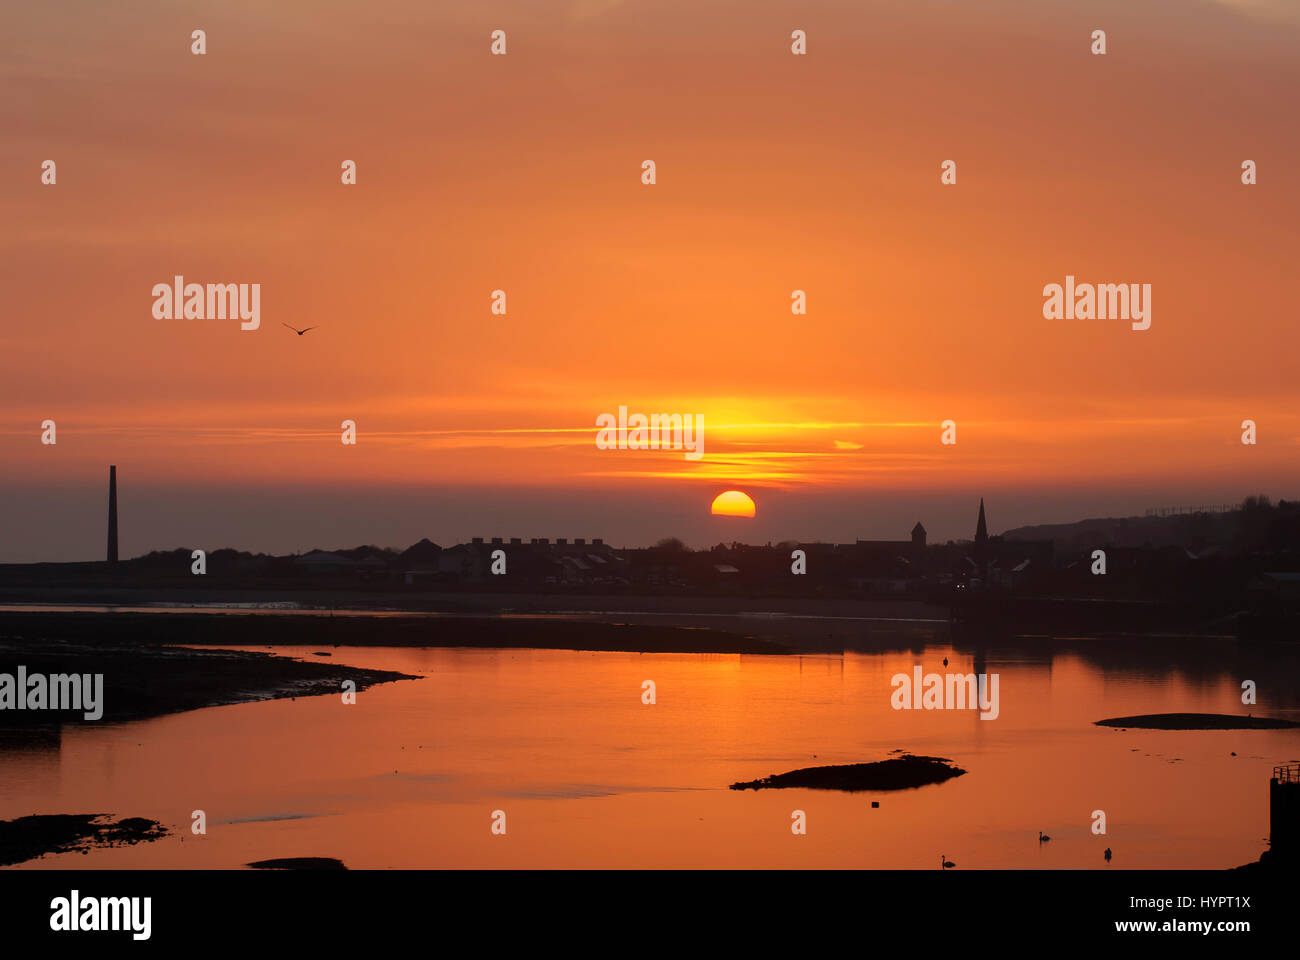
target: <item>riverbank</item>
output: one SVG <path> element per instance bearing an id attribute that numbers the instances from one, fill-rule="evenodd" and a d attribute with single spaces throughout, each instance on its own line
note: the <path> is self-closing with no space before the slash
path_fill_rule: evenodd
<path id="1" fill-rule="evenodd" d="M 398 672 L 356 668 L 328 662 L 307 662 L 266 653 L 223 650 L 195 650 L 166 644 L 166 639 L 181 640 L 182 636 L 158 637 L 154 631 L 104 615 L 72 620 L 62 617 L 0 618 L 0 672 L 13 676 L 21 666 L 28 677 L 67 674 L 102 675 L 101 717 L 87 721 L 82 710 L 0 709 L 0 746 L 12 742 L 36 744 L 55 735 L 61 723 L 118 722 L 141 719 L 205 707 L 270 699 L 340 693 L 343 681 L 352 681 L 359 691 L 376 684 L 416 677 Z M 241 631 L 224 633 L 226 644 L 241 643 Z"/>
<path id="2" fill-rule="evenodd" d="M 289 610 L 208 612 L 85 612 L 0 610 L 0 645 L 28 637 L 73 644 L 83 651 L 125 646 L 136 649 L 175 644 L 241 646 L 257 645 L 524 648 L 620 652 L 781 654 L 790 652 L 788 647 L 772 641 L 725 630 L 662 623 L 630 624 L 583 616 L 477 616 L 394 614 L 379 615 L 327 615 Z"/>
<path id="3" fill-rule="evenodd" d="M 926 642 L 948 627 L 948 609 L 916 600 L 725 596 L 690 596 L 666 594 L 600 594 L 575 592 L 397 591 L 200 588 L 123 587 L 47 587 L 18 590 L 0 588 L 0 617 L 25 607 L 57 611 L 98 606 L 101 612 L 167 612 L 176 616 L 186 611 L 336 617 L 360 613 L 383 618 L 419 617 L 510 618 L 553 618 L 652 627 L 692 628 L 757 637 L 782 646 L 822 652 L 869 645 L 884 634 Z M 718 652 L 688 645 L 670 652 Z M 381 628 L 388 635 L 399 636 L 403 629 L 391 624 Z M 627 649 L 625 637 L 617 647 L 599 646 L 594 649 Z M 539 641 L 546 648 L 557 644 Z"/>

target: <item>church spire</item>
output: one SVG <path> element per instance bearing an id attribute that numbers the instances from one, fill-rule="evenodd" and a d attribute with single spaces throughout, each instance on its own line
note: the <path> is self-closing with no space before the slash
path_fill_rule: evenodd
<path id="1" fill-rule="evenodd" d="M 988 537 L 985 514 L 984 502 L 981 497 L 980 503 L 976 534 L 975 535 L 975 543 L 977 547 L 982 547 L 987 544 Z"/>

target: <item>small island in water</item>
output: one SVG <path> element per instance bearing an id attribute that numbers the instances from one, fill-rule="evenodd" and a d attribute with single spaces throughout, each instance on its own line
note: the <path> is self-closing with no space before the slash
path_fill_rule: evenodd
<path id="1" fill-rule="evenodd" d="M 1094 725 L 1124 728 L 1174 730 L 1227 730 L 1250 729 L 1279 729 L 1300 727 L 1300 723 L 1277 718 L 1198 713 L 1167 713 L 1113 718 L 1096 721 Z"/>
<path id="2" fill-rule="evenodd" d="M 342 861 L 335 858 L 321 857 L 293 857 L 262 860 L 248 863 L 248 867 L 256 869 L 273 870 L 347 870 L 346 866 Z"/>
<path id="3" fill-rule="evenodd" d="M 732 783 L 730 790 L 797 788 L 828 789 L 849 791 L 909 789 L 940 782 L 963 775 L 968 772 L 956 766 L 948 759 L 907 754 L 900 751 L 901 755 L 884 761 L 839 765 L 831 765 L 803 768 L 751 781 Z"/>

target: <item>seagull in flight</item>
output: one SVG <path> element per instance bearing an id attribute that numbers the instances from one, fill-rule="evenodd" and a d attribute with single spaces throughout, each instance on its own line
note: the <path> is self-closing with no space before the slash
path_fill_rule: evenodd
<path id="1" fill-rule="evenodd" d="M 283 325 L 294 331 L 297 335 L 301 336 L 310 330 L 315 328 L 314 326 L 306 328 L 299 330 L 286 323 L 282 322 L 282 326 Z"/>

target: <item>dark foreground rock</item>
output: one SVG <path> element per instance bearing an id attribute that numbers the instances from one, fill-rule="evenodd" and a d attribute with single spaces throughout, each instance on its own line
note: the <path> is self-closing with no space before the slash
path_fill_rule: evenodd
<path id="1" fill-rule="evenodd" d="M 299 857 L 295 858 L 283 858 L 262 860 L 248 863 L 247 866 L 255 869 L 298 870 L 346 870 L 347 868 L 343 862 L 335 858 L 317 857 Z"/>
<path id="2" fill-rule="evenodd" d="M 842 790 L 847 791 L 908 789 L 945 781 L 966 774 L 965 770 L 957 767 L 949 759 L 903 754 L 901 756 L 882 761 L 843 765 L 832 765 L 804 768 L 752 781 L 731 784 L 730 789 L 802 788 Z"/>
<path id="3" fill-rule="evenodd" d="M 165 836 L 167 831 L 159 822 L 143 818 L 127 818 L 116 821 L 103 814 L 59 814 L 27 816 L 8 821 L 0 821 L 0 866 L 16 864 L 46 855 L 80 850 L 83 854 L 93 847 L 112 847 L 152 841 Z"/>
<path id="4" fill-rule="evenodd" d="M 1096 721 L 1094 725 L 1139 729 L 1186 730 L 1282 729 L 1300 727 L 1300 723 L 1275 718 L 1197 713 L 1169 713 L 1113 718 Z"/>

